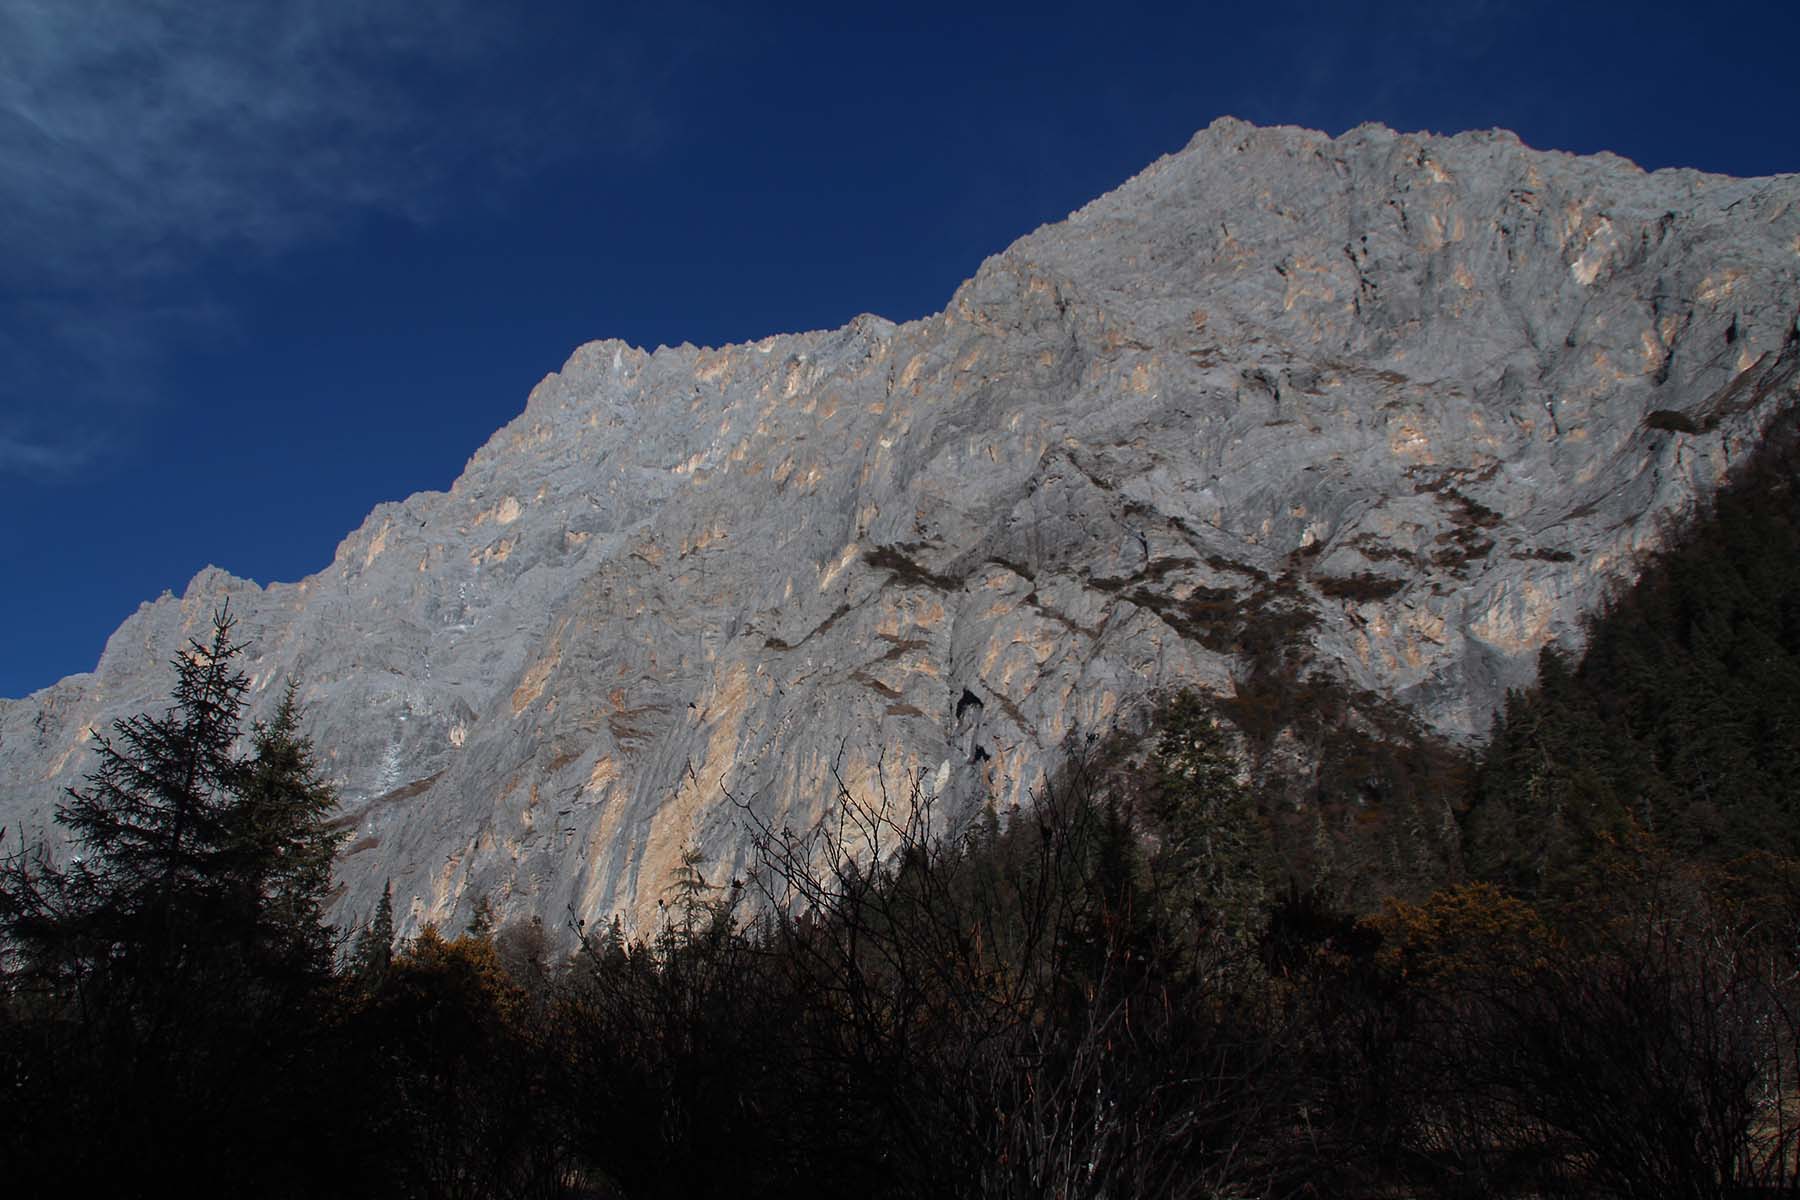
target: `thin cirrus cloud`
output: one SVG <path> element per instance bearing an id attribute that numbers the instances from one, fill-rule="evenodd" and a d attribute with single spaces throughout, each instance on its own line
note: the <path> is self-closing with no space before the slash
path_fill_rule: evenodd
<path id="1" fill-rule="evenodd" d="M 250 261 L 328 236 L 356 212 L 378 211 L 425 221 L 442 180 L 476 160 L 488 171 L 524 173 L 553 151 L 540 120 L 512 94 L 521 46 L 516 31 L 486 17 L 491 7 L 463 0 L 0 0 L 0 330 L 10 369 L 0 380 L 0 474 L 51 473 L 105 454 L 132 414 L 153 401 L 158 348 L 185 325 L 191 333 L 218 319 L 200 278 L 209 263 Z M 571 107 L 569 97 L 540 96 L 537 101 Z"/>
<path id="2" fill-rule="evenodd" d="M 416 202 L 418 174 L 439 168 L 446 137 L 433 134 L 425 100 L 435 78 L 470 68 L 484 46 L 476 11 L 454 0 L 377 4 L 361 0 L 196 3 L 192 0 L 11 0 L 0 8 L 0 192 L 12 227 L 11 284 L 85 285 L 96 272 L 132 274 L 174 268 L 183 255 L 229 245 L 276 249 L 317 231 L 349 206 L 406 209 Z"/>

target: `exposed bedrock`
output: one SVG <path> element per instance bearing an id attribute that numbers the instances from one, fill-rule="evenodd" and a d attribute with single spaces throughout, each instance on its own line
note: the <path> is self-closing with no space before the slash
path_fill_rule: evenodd
<path id="1" fill-rule="evenodd" d="M 1273 602 L 1295 611 L 1312 667 L 1403 704 L 1446 735 L 1476 736 L 1546 643 L 1578 637 L 1579 624 L 1800 392 L 1800 177 L 1743 180 L 1530 150 L 1500 131 L 1437 139 L 1364 126 L 1339 138 L 1223 120 L 1104 198 L 989 259 L 940 314 L 899 327 L 881 319 L 721 349 L 584 345 L 472 459 L 451 489 L 379 506 L 316 576 L 263 588 L 212 568 L 127 619 L 93 671 L 0 706 L 0 823 L 55 840 L 55 800 L 93 764 L 88 741 L 119 715 L 165 705 L 169 658 L 227 596 L 241 619 L 260 712 L 294 675 L 351 827 L 337 920 L 362 920 L 391 876 L 402 923 L 457 919 L 480 891 L 503 913 L 650 922 L 683 847 L 698 844 L 713 879 L 743 873 L 749 851 L 736 799 L 797 828 L 820 814 L 838 777 L 856 794 L 924 788 L 951 822 L 990 796 L 1003 808 L 1028 797 L 1070 738 L 1133 716 L 1155 692 L 1186 684 L 1229 693 L 1246 624 Z"/>

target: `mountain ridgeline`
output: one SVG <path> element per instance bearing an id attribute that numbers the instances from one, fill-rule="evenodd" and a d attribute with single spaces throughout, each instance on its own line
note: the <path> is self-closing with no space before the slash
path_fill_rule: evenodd
<path id="1" fill-rule="evenodd" d="M 1546 647 L 1565 648 L 1800 399 L 1800 178 L 1744 180 L 1531 150 L 1501 131 L 1430 138 L 1365 125 L 1338 138 L 1222 120 L 1112 193 L 986 261 L 940 314 L 903 325 L 864 315 L 844 328 L 716 349 L 584 345 L 472 459 L 451 489 L 378 507 L 318 575 L 265 588 L 212 568 L 126 620 L 93 671 L 0 706 L 0 824 L 56 841 L 53 807 L 92 768 L 91 739 L 163 695 L 167 661 L 230 600 L 255 713 L 271 712 L 290 676 L 342 808 L 337 918 L 364 921 L 390 881 L 397 928 L 463 921 L 485 895 L 505 918 L 654 928 L 673 881 L 743 877 L 759 860 L 752 829 L 810 828 L 845 797 L 928 796 L 937 835 L 1032 802 L 1077 748 L 1144 728 L 1159 704 L 1186 688 L 1214 700 L 1258 778 L 1284 780 L 1276 849 L 1323 870 L 1344 844 L 1386 847 L 1349 874 L 1401 893 L 1468 853 L 1521 889 L 1546 888 L 1619 830 L 1657 826 L 1693 846 L 1740 845 L 1739 818 L 1625 784 L 1637 751 L 1524 794 L 1594 799 L 1586 808 L 1545 800 L 1555 835 L 1515 836 L 1527 814 L 1454 810 L 1434 782 L 1535 672 Z M 1621 713 L 1601 702 L 1584 730 L 1627 728 L 1648 755 L 1700 709 Z M 1709 630 L 1684 663 L 1743 662 L 1752 691 L 1777 664 Z M 1526 774 L 1559 743 L 1522 740 L 1508 715 L 1505 769 Z M 1608 649 L 1620 671 L 1653 672 L 1640 646 Z"/>

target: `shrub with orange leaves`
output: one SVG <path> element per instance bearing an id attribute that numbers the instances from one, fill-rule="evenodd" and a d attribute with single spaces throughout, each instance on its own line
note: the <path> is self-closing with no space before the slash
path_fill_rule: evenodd
<path id="1" fill-rule="evenodd" d="M 1376 962 L 1416 985 L 1430 986 L 1466 980 L 1475 976 L 1520 977 L 1543 966 L 1556 941 L 1536 908 L 1488 883 L 1476 882 L 1440 889 L 1418 905 L 1390 897 L 1381 912 L 1365 922 L 1384 939 Z"/>

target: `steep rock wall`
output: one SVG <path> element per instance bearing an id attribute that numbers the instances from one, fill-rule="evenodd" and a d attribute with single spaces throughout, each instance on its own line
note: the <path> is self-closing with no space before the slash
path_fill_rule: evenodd
<path id="1" fill-rule="evenodd" d="M 482 890 L 507 914 L 626 916 L 645 927 L 684 846 L 698 844 L 712 877 L 742 873 L 748 850 L 734 796 L 777 824 L 815 820 L 838 779 L 861 796 L 922 786 L 952 823 L 982 800 L 1023 801 L 1073 737 L 1127 719 L 1157 691 L 1185 683 L 1228 693 L 1259 615 L 1287 611 L 1314 667 L 1400 703 L 1449 736 L 1478 735 L 1506 687 L 1525 681 L 1543 644 L 1577 635 L 1579 622 L 1800 393 L 1800 178 L 1739 180 L 1531 150 L 1499 131 L 1436 139 L 1365 126 L 1339 137 L 1221 120 L 1111 194 L 990 258 L 939 315 L 900 326 L 866 315 L 842 329 L 714 349 L 584 345 L 472 459 L 452 489 L 378 507 L 316 576 L 263 588 L 213 568 L 127 619 L 93 671 L 0 707 L 0 823 L 48 836 L 56 796 L 92 765 L 87 742 L 116 716 L 165 704 L 168 659 L 227 596 L 241 620 L 260 704 L 295 675 L 352 827 L 337 918 L 360 920 L 391 876 L 403 922 L 450 918 Z"/>

